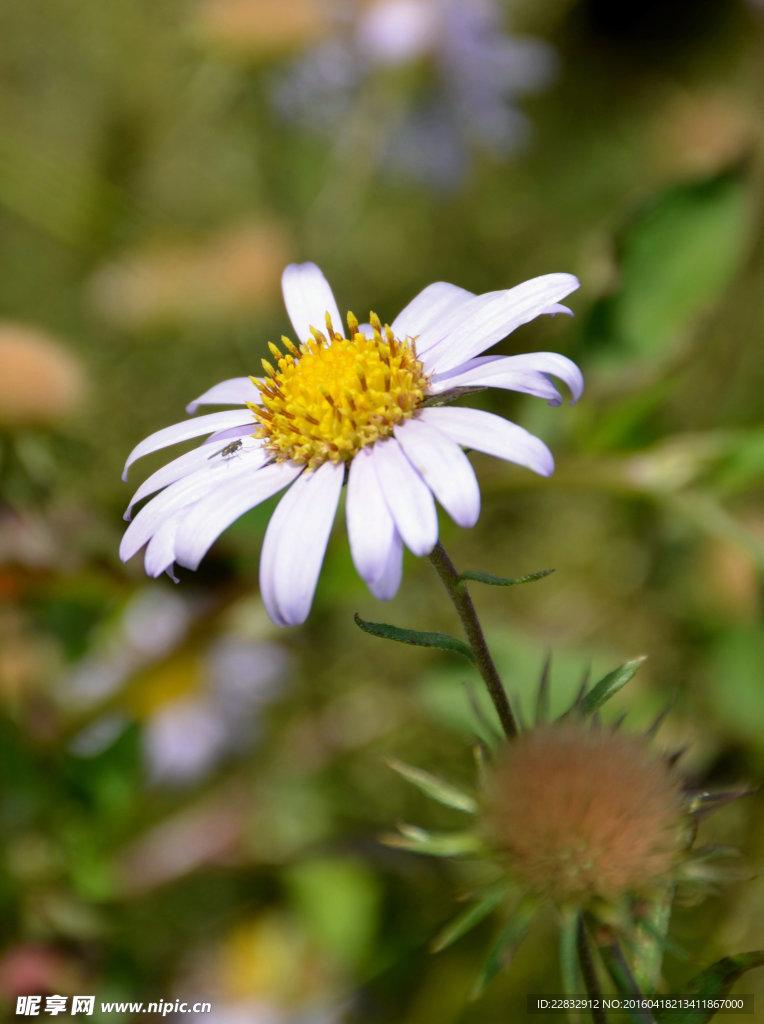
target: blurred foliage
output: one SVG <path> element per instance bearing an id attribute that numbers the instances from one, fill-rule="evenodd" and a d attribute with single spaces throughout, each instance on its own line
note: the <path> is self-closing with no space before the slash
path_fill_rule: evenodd
<path id="1" fill-rule="evenodd" d="M 242 518 L 180 585 L 143 579 L 140 564 L 120 565 L 116 556 L 127 492 L 119 477 L 126 452 L 150 431 L 182 418 L 185 403 L 223 377 L 257 372 L 268 341 L 287 328 L 277 285 L 285 261 L 311 258 L 324 268 L 343 307 L 389 319 L 425 284 L 442 278 L 481 292 L 561 269 L 580 276 L 574 322 L 553 317 L 524 327 L 498 351 L 563 350 L 583 367 L 588 391 L 573 410 L 503 393 L 478 401 L 521 422 L 553 447 L 559 468 L 550 480 L 474 455 L 484 500 L 480 524 L 468 533 L 442 520 L 443 541 L 460 569 L 512 577 L 554 566 L 550 578 L 514 588 L 471 587 L 509 691 L 530 714 L 544 653 L 553 653 L 552 711 L 566 707 L 588 666 L 599 675 L 628 658 L 650 655 L 638 677 L 607 706 L 642 728 L 673 698 L 660 738 L 667 750 L 687 746 L 684 763 L 695 784 L 712 787 L 757 778 L 764 764 L 764 642 L 762 638 L 764 321 L 757 302 L 764 283 L 762 123 L 764 22 L 753 2 L 608 3 L 597 0 L 505 0 L 509 23 L 558 51 L 558 80 L 522 104 L 533 128 L 527 147 L 509 160 L 477 149 L 451 190 L 412 183 L 378 160 L 386 124 L 419 84 L 404 68 L 372 76 L 334 136 L 316 136 L 276 113 L 269 94 L 287 59 L 332 27 L 309 19 L 291 38 L 282 22 L 264 23 L 251 48 L 226 19 L 238 5 L 157 0 L 11 0 L 0 7 L 0 309 L 0 427 L 0 823 L 0 1001 L 21 993 L 97 993 L 99 999 L 211 998 L 221 1024 L 235 1007 L 248 1021 L 500 1022 L 532 992 L 560 991 L 551 919 L 535 921 L 510 971 L 497 976 L 478 1003 L 465 1003 L 479 962 L 503 924 L 490 918 L 437 957 L 427 949 L 472 881 L 469 867 L 384 848 L 378 837 L 403 819 L 449 828 L 456 812 L 434 807 L 385 765 L 390 756 L 466 782 L 477 723 L 465 683 L 471 668 L 446 652 L 383 643 L 353 627 L 352 616 L 459 634 L 428 563 L 408 558 L 401 594 L 383 610 L 354 574 L 339 517 L 311 617 L 301 630 L 279 631 L 267 621 L 257 595 L 257 555 L 273 502 Z M 668 955 L 664 983 L 675 991 L 709 962 L 761 944 L 764 886 L 753 880 L 674 915 L 671 940 L 692 959 Z M 762 797 L 750 797 L 705 824 L 708 840 L 743 848 L 753 864 L 764 852 Z M 215 681 L 244 679 L 275 652 L 280 669 L 255 702 Z M 764 1000 L 761 971 L 739 986 Z M 246 657 L 220 670 L 221 645 Z M 174 771 L 157 774 L 156 749 Z"/>

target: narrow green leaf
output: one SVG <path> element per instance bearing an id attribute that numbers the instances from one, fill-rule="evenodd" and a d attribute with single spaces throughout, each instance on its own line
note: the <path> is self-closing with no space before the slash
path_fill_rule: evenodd
<path id="1" fill-rule="evenodd" d="M 560 971 L 563 993 L 568 996 L 574 996 L 584 991 L 584 984 L 578 962 L 578 944 L 579 914 L 568 911 L 563 914 L 563 923 L 560 930 L 559 949 L 559 955 Z M 581 1015 L 577 1014 L 568 1014 L 578 1020 Z"/>
<path id="2" fill-rule="evenodd" d="M 590 715 L 603 705 L 617 692 L 632 679 L 646 659 L 646 654 L 626 662 L 605 676 L 588 691 L 579 704 L 578 708 L 584 715 Z"/>
<path id="3" fill-rule="evenodd" d="M 601 960 L 617 990 L 620 995 L 631 998 L 633 1002 L 625 1007 L 626 1013 L 632 1024 L 657 1024 L 650 1008 L 643 1005 L 641 1001 L 643 994 L 638 985 L 617 939 L 611 937 L 600 939 L 597 943 L 597 947 Z"/>
<path id="4" fill-rule="evenodd" d="M 484 847 L 483 840 L 473 832 L 433 833 L 411 825 L 401 824 L 398 832 L 383 836 L 383 842 L 389 846 L 431 856 L 444 857 L 459 856 L 481 852 Z"/>
<path id="5" fill-rule="evenodd" d="M 746 796 L 752 795 L 756 790 L 752 787 L 744 784 L 734 789 L 725 791 L 705 791 L 694 794 L 690 802 L 689 813 L 696 817 L 711 813 L 717 809 L 729 803 Z"/>
<path id="6" fill-rule="evenodd" d="M 513 578 L 505 578 L 478 571 L 467 571 L 459 575 L 458 582 L 469 581 L 479 582 L 485 584 L 506 587 L 531 582 L 542 579 L 551 574 L 556 570 L 548 568 L 519 577 Z"/>
<path id="7" fill-rule="evenodd" d="M 443 633 L 418 631 L 383 623 L 375 623 L 364 620 L 356 613 L 353 619 L 359 627 L 366 632 L 379 637 L 415 646 L 432 647 L 459 654 L 466 658 L 470 663 L 475 664 L 474 654 L 468 644 L 459 639 Z"/>
<path id="8" fill-rule="evenodd" d="M 749 970 L 764 965 L 764 949 L 721 959 L 707 968 L 688 982 L 682 994 L 688 998 L 709 999 L 718 999 L 726 996 L 733 984 Z M 701 1009 L 690 1009 L 685 1012 L 667 1011 L 657 1011 L 655 1015 L 656 1021 L 660 1024 L 664 1021 L 674 1024 L 704 1024 L 715 1016 L 717 1010 L 703 1008 Z"/>
<path id="9" fill-rule="evenodd" d="M 480 996 L 491 979 L 509 962 L 527 933 L 538 906 L 537 901 L 529 897 L 522 901 L 515 910 L 509 923 L 492 949 L 486 962 L 471 991 L 471 999 L 476 999 Z"/>
<path id="10" fill-rule="evenodd" d="M 473 903 L 444 927 L 433 941 L 430 948 L 432 952 L 439 952 L 451 945 L 477 925 L 495 909 L 505 898 L 510 890 L 508 882 L 502 882 L 484 894 L 481 899 Z"/>
<path id="11" fill-rule="evenodd" d="M 474 813 L 477 809 L 477 802 L 473 797 L 449 783 L 426 771 L 391 758 L 387 760 L 388 766 L 401 775 L 429 797 L 446 806 L 470 813 Z"/>

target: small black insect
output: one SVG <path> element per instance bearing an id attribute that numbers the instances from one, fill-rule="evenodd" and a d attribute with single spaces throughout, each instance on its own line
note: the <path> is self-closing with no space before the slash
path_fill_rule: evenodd
<path id="1" fill-rule="evenodd" d="M 226 458 L 234 454 L 242 447 L 243 442 L 241 439 L 237 439 L 225 445 L 225 446 L 208 457 L 208 461 L 218 456 Z"/>

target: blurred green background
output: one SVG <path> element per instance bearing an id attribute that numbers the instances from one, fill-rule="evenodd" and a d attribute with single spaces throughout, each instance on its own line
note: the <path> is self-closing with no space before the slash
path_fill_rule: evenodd
<path id="1" fill-rule="evenodd" d="M 442 539 L 457 565 L 512 576 L 554 566 L 554 576 L 511 591 L 473 593 L 510 691 L 529 709 L 545 654 L 553 653 L 554 706 L 562 709 L 588 665 L 601 674 L 632 655 L 650 655 L 638 677 L 608 708 L 639 729 L 675 699 L 657 745 L 687 749 L 683 762 L 694 783 L 711 787 L 760 778 L 764 757 L 764 636 L 761 631 L 764 530 L 763 188 L 764 10 L 753 2 L 542 0 L 495 4 L 503 27 L 546 42 L 558 70 L 514 104 L 527 117 L 528 139 L 511 153 L 466 135 L 448 176 L 428 175 L 429 136 L 417 135 L 424 172 L 396 160 L 396 130 L 424 98 L 450 96 L 449 68 L 429 50 L 399 64 L 363 60 L 336 119 L 317 132 L 328 102 L 296 118 L 273 102 L 280 84 L 338 33 L 343 42 L 370 5 L 325 6 L 292 0 L 7 0 L 0 8 L 0 520 L 0 1000 L 12 1015 L 17 993 L 95 993 L 99 999 L 209 998 L 217 1024 L 337 1021 L 496 1024 L 522 1016 L 525 992 L 558 992 L 553 915 L 537 924 L 514 962 L 473 1005 L 465 998 L 499 924 L 496 916 L 438 957 L 426 948 L 472 877 L 470 865 L 431 861 L 381 846 L 379 836 L 402 819 L 437 828 L 458 824 L 458 814 L 435 809 L 387 768 L 389 755 L 469 782 L 475 723 L 464 687 L 465 669 L 444 654 L 386 644 L 355 629 L 352 613 L 423 629 L 459 629 L 427 560 L 407 559 L 402 591 L 388 607 L 374 601 L 354 572 L 339 517 L 311 616 L 303 628 L 280 631 L 267 621 L 257 591 L 257 561 L 272 501 L 227 530 L 197 573 L 154 582 L 116 556 L 129 489 L 119 480 L 125 454 L 149 432 L 183 418 L 185 404 L 221 378 L 257 372 L 268 341 L 288 330 L 278 283 L 288 261 L 314 259 L 330 278 L 341 308 L 389 319 L 434 279 L 485 292 L 556 270 L 578 274 L 574 321 L 551 317 L 520 329 L 498 351 L 560 350 L 582 366 L 588 390 L 573 409 L 499 392 L 476 400 L 542 435 L 558 458 L 552 479 L 474 455 L 483 495 L 481 522 L 467 533 L 441 517 Z M 762 945 L 764 885 L 753 879 L 676 912 L 671 936 L 691 957 L 667 957 L 669 990 L 717 957 Z M 753 873 L 764 849 L 763 799 L 754 795 L 704 823 L 704 839 L 742 848 Z M 753 974 L 737 987 L 764 1000 L 764 979 Z"/>

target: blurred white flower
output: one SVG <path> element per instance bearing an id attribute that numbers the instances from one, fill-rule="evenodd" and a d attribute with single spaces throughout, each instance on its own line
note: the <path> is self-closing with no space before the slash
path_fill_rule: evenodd
<path id="1" fill-rule="evenodd" d="M 224 638 L 213 643 L 205 655 L 202 671 L 203 689 L 196 695 L 183 696 L 160 705 L 146 721 L 143 732 L 143 745 L 149 776 L 154 781 L 169 783 L 190 783 L 204 776 L 227 755 L 245 749 L 255 741 L 261 731 L 257 715 L 281 690 L 288 667 L 288 658 L 283 648 L 271 643 L 254 643 Z"/>
<path id="2" fill-rule="evenodd" d="M 110 746 L 136 717 L 142 724 L 142 741 L 147 773 L 152 781 L 174 784 L 190 783 L 204 776 L 227 756 L 249 749 L 261 733 L 259 717 L 266 705 L 282 693 L 289 674 L 289 654 L 277 644 L 224 632 L 187 652 L 182 646 L 203 608 L 191 598 L 154 589 L 137 593 L 92 651 L 66 674 L 59 688 L 59 700 L 69 708 L 88 709 L 107 701 L 109 709 L 74 737 L 70 749 L 80 757 L 95 757 Z"/>

